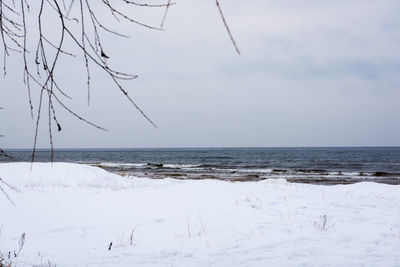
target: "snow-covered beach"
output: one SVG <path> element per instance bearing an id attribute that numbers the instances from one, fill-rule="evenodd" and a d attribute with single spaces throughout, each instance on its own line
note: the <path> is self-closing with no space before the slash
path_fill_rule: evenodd
<path id="1" fill-rule="evenodd" d="M 12 189 L 2 182 L 0 184 L 14 202 L 15 206 L 8 201 L 5 194 L 0 191 L 0 251 L 7 262 L 11 262 L 16 266 L 147 266 L 376 266 L 400 266 L 400 186 L 373 183 L 327 186 L 289 183 L 284 180 L 267 180 L 256 182 L 231 182 L 212 180 L 186 180 L 164 179 L 160 180 L 118 176 L 99 168 L 69 163 L 35 163 L 31 169 L 31 163 L 0 163 L 0 178 L 17 190 Z M 20 239 L 24 232 L 25 240 L 20 252 Z"/>

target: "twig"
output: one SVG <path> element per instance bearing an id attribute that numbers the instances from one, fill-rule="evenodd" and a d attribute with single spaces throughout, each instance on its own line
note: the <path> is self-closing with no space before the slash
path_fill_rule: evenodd
<path id="1" fill-rule="evenodd" d="M 219 0 L 216 0 L 216 4 L 222 20 L 229 36 L 232 42 L 237 53 L 240 55 L 241 53 L 234 39 L 232 34 L 226 21 L 223 13 L 219 3 Z"/>
<path id="2" fill-rule="evenodd" d="M 134 227 L 131 232 L 130 239 L 130 245 L 133 245 L 133 239 L 134 235 L 135 227 Z"/>
<path id="3" fill-rule="evenodd" d="M 166 18 L 169 8 L 171 4 L 171 0 L 168 0 L 168 3 L 164 6 L 166 7 L 165 10 L 164 14 L 161 24 L 161 26 L 159 27 L 163 28 L 165 20 L 166 20 Z"/>
<path id="4" fill-rule="evenodd" d="M 0 184 L 0 189 L 5 195 L 12 205 L 16 206 L 16 205 L 12 200 L 5 190 L 4 190 L 2 186 Z M 11 186 L 7 183 L 1 178 L 0 177 L 0 182 L 12 189 L 16 191 L 17 191 L 17 189 Z"/>

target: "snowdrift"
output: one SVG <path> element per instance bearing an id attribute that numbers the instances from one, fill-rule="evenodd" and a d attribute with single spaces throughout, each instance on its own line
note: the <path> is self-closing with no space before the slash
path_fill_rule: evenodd
<path id="1" fill-rule="evenodd" d="M 0 178 L 14 189 L 0 181 L 0 185 L 16 205 L 12 204 L 0 190 L 0 258 L 19 266 L 45 265 L 70 266 L 297 266 L 400 266 L 400 187 L 373 183 L 362 183 L 351 185 L 323 186 L 287 183 L 283 180 L 267 180 L 259 182 L 227 182 L 212 180 L 155 180 L 143 178 L 124 177 L 109 173 L 102 169 L 79 164 L 59 163 L 1 163 L 0 168 Z M 24 233 L 24 239 L 21 247 L 21 237 Z"/>

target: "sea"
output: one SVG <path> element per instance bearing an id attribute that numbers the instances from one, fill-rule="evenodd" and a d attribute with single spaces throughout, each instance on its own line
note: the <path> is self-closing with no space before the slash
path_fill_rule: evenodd
<path id="1" fill-rule="evenodd" d="M 267 179 L 284 179 L 290 182 L 329 185 L 354 183 L 368 181 L 390 184 L 400 184 L 400 147 L 297 147 L 271 147 L 267 148 L 166 148 L 126 149 L 55 149 L 54 154 L 54 162 L 71 162 L 92 165 L 126 177 L 144 177 L 158 179 L 170 178 L 177 179 L 215 179 L 236 182 L 259 181 Z M 31 161 L 32 150 L 5 150 L 13 158 L 0 157 L 0 162 L 21 161 Z M 35 162 L 48 162 L 50 158 L 50 150 L 38 149 L 35 155 Z"/>

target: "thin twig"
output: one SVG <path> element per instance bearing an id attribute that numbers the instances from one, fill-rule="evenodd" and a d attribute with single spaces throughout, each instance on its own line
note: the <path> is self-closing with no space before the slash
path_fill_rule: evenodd
<path id="1" fill-rule="evenodd" d="M 165 21 L 167 16 L 168 11 L 171 4 L 171 2 L 170 4 L 171 0 L 168 0 L 168 3 L 164 6 L 166 7 L 165 10 L 164 14 L 161 24 L 161 26 L 159 27 L 163 28 L 164 26 Z"/>
<path id="2" fill-rule="evenodd" d="M 0 189 L 4 194 L 6 197 L 10 202 L 11 203 L 15 206 L 16 206 L 16 205 L 11 198 L 3 188 L 0 184 Z M 10 188 L 15 190 L 16 192 L 17 190 L 17 189 L 11 186 L 7 183 L 1 178 L 0 177 L 0 182 L 1 182 Z"/>
<path id="3" fill-rule="evenodd" d="M 229 36 L 233 44 L 236 51 L 239 55 L 241 54 L 231 32 L 225 18 L 220 5 L 218 0 L 216 0 L 216 4 L 222 20 Z"/>

